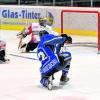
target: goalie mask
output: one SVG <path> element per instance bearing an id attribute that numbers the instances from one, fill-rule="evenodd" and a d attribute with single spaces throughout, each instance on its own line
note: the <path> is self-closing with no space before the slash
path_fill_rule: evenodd
<path id="1" fill-rule="evenodd" d="M 39 24 L 42 26 L 46 26 L 47 24 L 47 18 L 39 18 Z"/>

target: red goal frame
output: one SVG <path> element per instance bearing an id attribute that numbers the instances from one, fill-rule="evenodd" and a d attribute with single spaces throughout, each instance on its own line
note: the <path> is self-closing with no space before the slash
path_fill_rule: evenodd
<path id="1" fill-rule="evenodd" d="M 100 12 L 99 11 L 95 11 L 83 10 L 62 10 L 61 13 L 61 33 L 63 33 L 64 25 L 63 27 L 64 16 L 63 18 L 64 15 L 63 14 L 67 12 L 73 12 L 76 13 L 74 12 L 79 13 L 96 13 L 98 17 L 98 53 L 100 53 Z"/>

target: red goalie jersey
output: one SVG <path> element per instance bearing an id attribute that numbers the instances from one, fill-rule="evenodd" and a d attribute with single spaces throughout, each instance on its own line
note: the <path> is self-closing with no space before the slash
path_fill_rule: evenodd
<path id="1" fill-rule="evenodd" d="M 31 34 L 31 41 L 38 42 L 40 41 L 39 34 L 40 31 L 45 30 L 50 34 L 53 34 L 53 35 L 58 35 L 58 33 L 53 31 L 51 27 L 47 25 L 46 26 L 40 26 L 40 24 L 39 23 L 32 23 L 30 26 L 29 25 L 27 29 L 25 29 L 25 34 L 30 35 Z M 31 34 L 32 33 L 32 34 Z"/>

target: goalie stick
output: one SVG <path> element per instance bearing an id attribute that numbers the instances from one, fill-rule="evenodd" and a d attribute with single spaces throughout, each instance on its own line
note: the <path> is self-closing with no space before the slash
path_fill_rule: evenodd
<path id="1" fill-rule="evenodd" d="M 22 46 L 22 37 L 19 42 L 18 49 Z"/>
<path id="2" fill-rule="evenodd" d="M 18 50 L 22 45 L 22 41 L 23 37 L 21 37 L 18 45 Z M 21 34 L 25 31 L 25 27 L 20 33 Z M 17 33 L 17 35 L 18 35 L 18 34 Z"/>

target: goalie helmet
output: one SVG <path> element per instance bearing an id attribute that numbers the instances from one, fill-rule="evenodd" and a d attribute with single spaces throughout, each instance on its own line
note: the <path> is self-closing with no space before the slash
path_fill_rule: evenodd
<path id="1" fill-rule="evenodd" d="M 47 18 L 39 18 L 39 24 L 42 26 L 46 26 L 47 24 Z"/>

